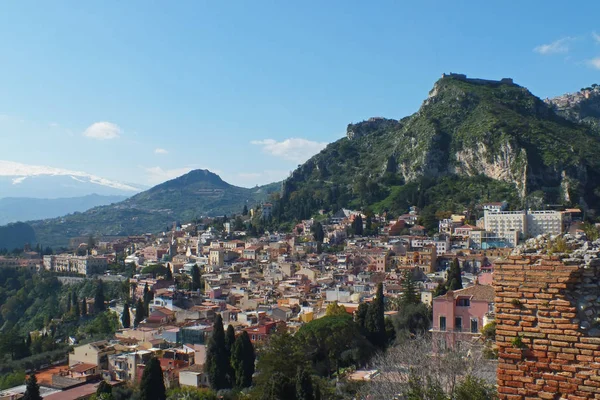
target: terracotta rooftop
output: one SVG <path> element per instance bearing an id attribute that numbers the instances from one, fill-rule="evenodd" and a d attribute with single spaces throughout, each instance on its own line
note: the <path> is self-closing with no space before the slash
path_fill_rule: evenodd
<path id="1" fill-rule="evenodd" d="M 494 302 L 495 292 L 494 287 L 490 285 L 484 285 L 476 284 L 461 290 L 451 291 L 446 295 L 453 295 L 455 299 L 461 296 L 470 296 L 472 300 L 481 301 Z"/>

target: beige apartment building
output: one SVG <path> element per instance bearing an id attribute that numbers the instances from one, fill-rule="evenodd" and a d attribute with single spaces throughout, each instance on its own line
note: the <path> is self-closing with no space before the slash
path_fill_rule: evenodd
<path id="1" fill-rule="evenodd" d="M 49 271 L 75 273 L 82 275 L 102 274 L 106 271 L 108 264 L 107 258 L 100 256 L 79 256 L 68 254 L 62 254 L 60 255 L 47 255 L 43 257 L 43 261 L 44 269 Z"/>

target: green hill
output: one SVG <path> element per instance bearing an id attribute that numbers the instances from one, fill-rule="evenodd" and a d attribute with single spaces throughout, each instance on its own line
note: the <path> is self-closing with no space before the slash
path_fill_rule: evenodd
<path id="1" fill-rule="evenodd" d="M 556 114 L 552 107 L 509 79 L 498 81 L 470 79 L 462 75 L 450 74 L 437 81 L 417 113 L 399 120 L 379 118 L 348 125 L 347 136 L 331 144 L 300 167 L 284 182 L 282 196 L 273 213 L 281 220 L 305 219 L 319 210 L 334 211 L 342 207 L 371 208 L 375 211 L 405 212 L 410 204 L 428 208 L 425 214 L 430 215 L 436 211 L 463 211 L 482 201 L 508 200 L 513 207 L 536 207 L 551 204 L 579 205 L 593 209 L 600 206 L 600 158 L 600 140 L 589 126 L 570 121 Z"/>
<path id="2" fill-rule="evenodd" d="M 244 205 L 252 206 L 269 198 L 272 193 L 280 190 L 280 182 L 250 189 L 234 186 L 225 182 L 217 175 L 206 170 L 194 170 L 180 177 L 163 183 L 118 203 L 94 208 L 82 213 L 74 213 L 63 217 L 30 222 L 40 243 L 51 246 L 66 246 L 70 238 L 91 235 L 97 237 L 104 236 L 136 234 L 161 231 L 176 221 L 185 222 L 203 216 L 211 216 L 240 214 Z"/>

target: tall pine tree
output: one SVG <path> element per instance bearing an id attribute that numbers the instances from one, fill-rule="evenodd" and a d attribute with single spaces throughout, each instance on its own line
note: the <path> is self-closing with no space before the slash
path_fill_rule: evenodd
<path id="1" fill-rule="evenodd" d="M 254 348 L 246 331 L 243 331 L 237 338 L 232 348 L 231 363 L 235 377 L 234 385 L 238 388 L 246 388 L 252 386 L 252 377 L 255 371 L 255 361 L 256 357 Z"/>
<path id="2" fill-rule="evenodd" d="M 129 328 L 131 324 L 130 317 L 130 313 L 129 306 L 128 302 L 125 302 L 121 318 L 121 321 L 124 328 Z"/>
<path id="3" fill-rule="evenodd" d="M 42 396 L 40 394 L 40 389 L 38 384 L 37 379 L 33 372 L 26 381 L 26 390 L 21 400 L 42 400 Z"/>
<path id="4" fill-rule="evenodd" d="M 166 391 L 162 369 L 159 360 L 153 356 L 146 365 L 144 369 L 140 383 L 140 393 L 139 400 L 166 400 Z"/>
<path id="5" fill-rule="evenodd" d="M 411 272 L 407 271 L 404 275 L 402 283 L 402 288 L 403 290 L 401 298 L 401 305 L 403 306 L 411 304 L 419 304 L 420 300 L 419 295 L 416 289 L 415 282 Z"/>
<path id="6" fill-rule="evenodd" d="M 208 341 L 206 359 L 205 370 L 208 375 L 210 385 L 214 390 L 218 390 L 231 388 L 231 378 L 230 374 L 231 368 L 225 341 L 225 332 L 223 327 L 223 323 L 221 315 L 217 314 L 213 327 L 213 331 L 211 336 Z"/>
<path id="7" fill-rule="evenodd" d="M 174 280 L 173 279 L 173 276 L 172 271 L 170 266 L 167 266 L 166 269 L 165 280 L 170 281 Z"/>

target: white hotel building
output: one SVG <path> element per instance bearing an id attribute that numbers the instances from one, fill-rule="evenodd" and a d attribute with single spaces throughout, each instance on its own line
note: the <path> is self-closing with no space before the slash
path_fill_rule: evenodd
<path id="1" fill-rule="evenodd" d="M 545 210 L 539 211 L 486 211 L 484 213 L 484 229 L 490 232 L 494 232 L 497 236 L 505 239 L 514 247 L 517 243 L 514 241 L 530 237 L 534 237 L 541 234 L 546 234 L 557 235 L 563 233 L 564 229 L 564 213 L 557 211 L 549 211 Z"/>

